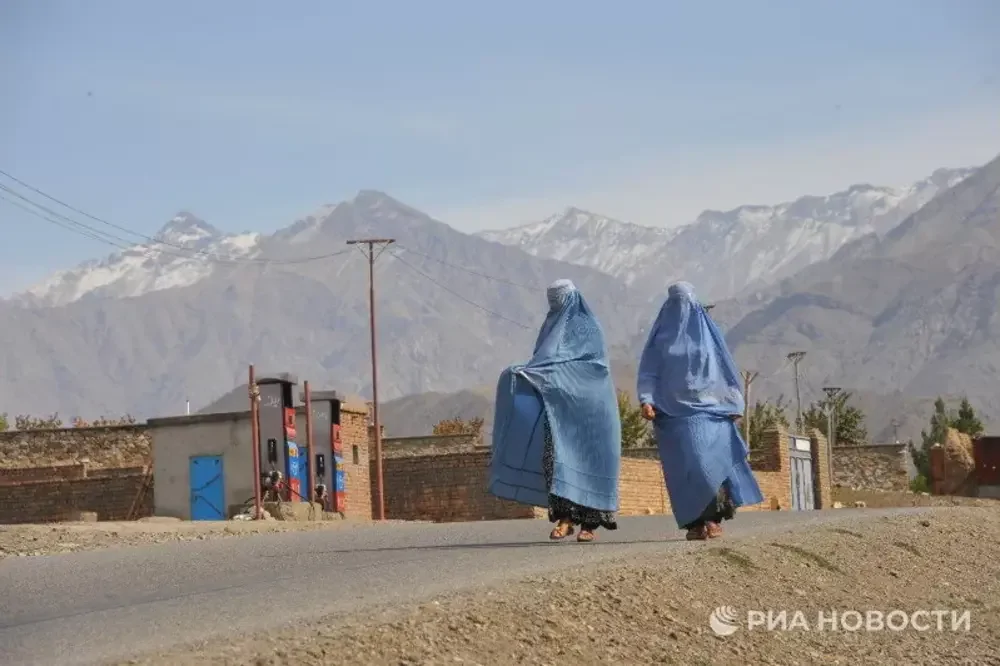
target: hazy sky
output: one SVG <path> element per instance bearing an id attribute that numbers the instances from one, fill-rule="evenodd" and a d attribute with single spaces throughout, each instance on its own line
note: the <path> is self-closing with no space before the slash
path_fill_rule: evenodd
<path id="1" fill-rule="evenodd" d="M 1 0 L 0 5 L 0 168 L 82 209 L 149 235 L 180 209 L 190 210 L 222 229 L 271 231 L 324 204 L 351 197 L 359 188 L 381 189 L 463 230 L 507 226 L 544 217 L 570 204 L 651 226 L 689 222 L 702 210 L 828 193 L 860 181 L 897 185 L 925 176 L 938 167 L 980 164 L 1000 152 L 1000 4 L 992 0 L 956 0 L 645 2 L 302 1 Z M 0 201 L 0 294 L 24 286 L 51 272 L 111 249 L 31 217 Z"/>

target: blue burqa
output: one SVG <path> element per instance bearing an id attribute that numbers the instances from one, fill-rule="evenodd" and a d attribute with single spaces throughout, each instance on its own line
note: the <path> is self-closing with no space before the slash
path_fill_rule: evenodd
<path id="1" fill-rule="evenodd" d="M 618 511 L 618 489 L 621 449 L 621 427 L 603 332 L 599 323 L 581 294 L 569 280 L 559 280 L 548 289 L 550 310 L 539 333 L 532 358 L 526 364 L 510 366 L 501 374 L 497 386 L 489 492 L 498 497 L 540 507 L 548 506 L 548 493 L 564 498 L 581 506 L 606 511 Z M 543 469 L 544 423 L 548 418 L 554 449 L 552 488 L 547 488 Z"/>
<path id="2" fill-rule="evenodd" d="M 681 282 L 670 287 L 668 296 L 649 334 L 640 362 L 637 387 L 640 404 L 651 404 L 655 410 L 654 429 L 673 513 L 680 528 L 699 518 L 725 484 L 735 506 L 757 504 L 764 500 L 747 460 L 748 450 L 732 418 L 743 413 L 744 403 L 737 369 L 721 332 L 697 300 L 690 284 Z"/>

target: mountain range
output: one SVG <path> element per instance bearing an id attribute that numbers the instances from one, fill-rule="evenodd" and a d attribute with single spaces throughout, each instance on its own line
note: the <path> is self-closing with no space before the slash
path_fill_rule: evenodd
<path id="1" fill-rule="evenodd" d="M 893 405 L 892 414 L 916 414 L 898 433 L 905 436 L 918 426 L 915 405 L 937 394 L 967 393 L 989 418 L 1000 411 L 993 389 L 998 378 L 997 315 L 1000 159 L 980 168 L 941 169 L 911 186 L 896 188 L 860 184 L 827 196 L 806 196 L 787 203 L 705 212 L 688 225 L 674 229 L 642 227 L 573 208 L 533 225 L 465 235 L 378 191 L 363 191 L 350 201 L 324 207 L 273 234 L 225 234 L 189 213 L 178 214 L 149 241 L 60 273 L 0 303 L 5 352 L 0 358 L 0 411 L 150 416 L 179 413 L 188 397 L 194 406 L 206 404 L 244 380 L 249 361 L 263 371 L 290 371 L 320 387 L 367 394 L 369 374 L 366 261 L 344 241 L 369 236 L 396 238 L 376 262 L 381 389 L 388 432 L 418 435 L 437 419 L 488 411 L 493 382 L 502 366 L 525 359 L 545 311 L 544 285 L 561 276 L 575 280 L 606 327 L 618 381 L 630 389 L 636 356 L 667 284 L 676 279 L 690 280 L 713 309 L 741 366 L 760 370 L 755 396 L 791 395 L 789 351 L 808 352 L 800 367 L 804 401 L 815 399 L 821 386 L 831 382 L 854 390 L 867 402 L 871 432 L 884 434 L 892 415 L 868 405 Z"/>

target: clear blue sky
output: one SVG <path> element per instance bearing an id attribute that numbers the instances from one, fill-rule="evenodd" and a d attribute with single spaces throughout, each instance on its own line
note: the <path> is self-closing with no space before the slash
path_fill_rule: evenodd
<path id="1" fill-rule="evenodd" d="M 224 230 L 274 230 L 322 204 L 348 198 L 361 188 L 382 189 L 464 230 L 514 225 L 574 204 L 638 223 L 672 225 L 689 221 L 701 210 L 827 193 L 858 181 L 903 185 L 939 167 L 983 163 L 1000 151 L 1000 3 L 990 0 L 649 2 L 268 1 L 4 0 L 0 5 L 0 168 L 89 212 L 150 234 L 180 209 L 188 209 Z M 109 249 L 0 204 L 0 295 Z"/>

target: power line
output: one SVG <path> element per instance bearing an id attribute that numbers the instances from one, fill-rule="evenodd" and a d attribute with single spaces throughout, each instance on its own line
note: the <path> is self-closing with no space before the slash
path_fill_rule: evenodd
<path id="1" fill-rule="evenodd" d="M 0 169 L 0 174 L 28 189 L 78 214 L 111 227 L 144 239 L 154 244 L 173 248 L 185 252 L 203 256 L 210 261 L 229 264 L 298 264 L 330 258 L 346 254 L 350 250 L 345 250 L 327 254 L 293 259 L 272 259 L 256 257 L 231 258 L 214 255 L 208 251 L 177 244 L 166 240 L 146 235 L 108 221 L 66 203 L 19 179 Z M 0 189 L 51 215 L 62 219 L 74 226 L 87 230 L 93 234 L 112 239 L 127 245 L 123 246 L 104 240 L 110 244 L 130 250 L 138 244 L 128 239 L 106 232 L 57 212 L 27 197 L 6 185 L 0 183 Z M 158 247 L 151 249 L 168 254 L 188 258 L 189 256 Z M 28 211 L 40 217 L 36 212 Z M 46 221 L 53 222 L 50 218 Z"/>
<path id="2" fill-rule="evenodd" d="M 14 206 L 30 214 L 69 231 L 92 239 L 102 243 L 107 244 L 120 249 L 130 249 L 129 247 L 115 242 L 91 232 L 76 228 L 61 221 L 49 218 L 48 216 L 41 214 L 18 202 L 8 198 L 0 193 L 0 200 L 12 206 Z"/>
<path id="3" fill-rule="evenodd" d="M 455 264 L 446 261 L 418 251 L 406 246 L 399 246 L 405 251 L 422 257 L 452 268 L 489 280 L 532 291 L 544 291 L 546 288 L 535 285 L 529 285 L 512 281 L 487 274 Z"/>
<path id="4" fill-rule="evenodd" d="M 393 258 L 435 285 L 470 305 L 494 317 L 508 322 L 526 330 L 531 330 L 532 327 L 507 317 L 491 310 L 469 299 L 457 292 L 439 282 L 427 274 L 403 259 L 397 253 L 390 251 Z"/>

